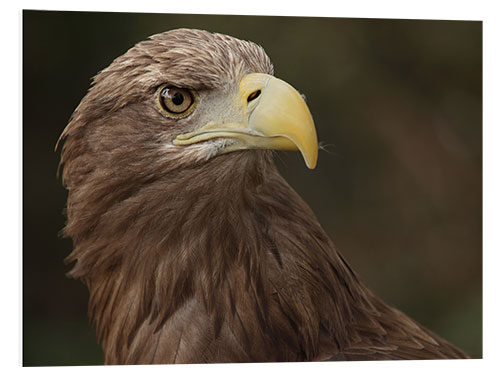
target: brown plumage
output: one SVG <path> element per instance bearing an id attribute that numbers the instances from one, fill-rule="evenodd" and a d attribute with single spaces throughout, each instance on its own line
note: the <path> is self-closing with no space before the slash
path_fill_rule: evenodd
<path id="1" fill-rule="evenodd" d="M 242 93 L 243 76 L 262 78 L 273 74 L 273 66 L 262 47 L 227 36 L 198 30 L 179 29 L 154 36 L 138 44 L 96 76 L 92 87 L 76 110 L 60 138 L 64 143 L 62 150 L 63 182 L 68 191 L 66 235 L 73 239 L 74 248 L 67 260 L 76 262 L 70 276 L 84 280 L 90 291 L 89 313 L 96 325 L 98 338 L 104 350 L 106 364 L 401 359 L 466 358 L 465 354 L 372 294 L 338 252 L 308 206 L 279 174 L 273 163 L 271 149 L 291 149 L 290 144 L 275 146 L 276 134 L 266 138 L 273 147 L 248 146 L 248 139 L 217 136 L 185 144 L 178 140 L 209 123 L 234 124 L 245 117 L 247 102 L 263 100 L 267 86 L 255 91 L 242 104 L 233 99 Z M 170 105 L 189 99 L 186 92 L 192 93 L 194 101 L 190 110 L 179 114 L 171 113 L 159 102 L 168 96 L 164 85 L 185 89 L 182 100 L 171 95 Z M 300 142 L 290 138 L 305 157 L 314 151 L 300 147 Z"/>

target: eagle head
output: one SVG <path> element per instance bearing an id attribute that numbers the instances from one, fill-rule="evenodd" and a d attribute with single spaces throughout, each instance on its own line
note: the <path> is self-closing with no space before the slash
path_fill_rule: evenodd
<path id="1" fill-rule="evenodd" d="M 317 137 L 312 117 L 302 96 L 292 86 L 273 76 L 273 67 L 263 48 L 251 42 L 216 33 L 189 29 L 179 29 L 152 36 L 146 41 L 139 43 L 94 77 L 92 88 L 76 110 L 61 137 L 67 145 L 84 133 L 89 147 L 87 151 L 98 155 L 99 163 L 110 162 L 110 167 L 117 166 L 140 169 L 142 174 L 151 168 L 165 171 L 210 159 L 220 155 L 243 150 L 297 150 L 301 152 L 308 167 L 315 168 L 318 154 Z M 61 163 L 71 164 L 71 147 L 64 146 Z M 156 164 L 162 160 L 170 160 L 168 168 L 157 169 Z M 136 159 L 134 151 L 141 149 L 142 162 Z"/>

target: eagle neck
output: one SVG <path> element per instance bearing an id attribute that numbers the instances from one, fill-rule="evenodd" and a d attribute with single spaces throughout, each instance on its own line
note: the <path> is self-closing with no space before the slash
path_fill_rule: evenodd
<path id="1" fill-rule="evenodd" d="M 203 165 L 172 172 L 155 180 L 136 185 L 133 193 L 120 193 L 111 209 L 100 215 L 99 226 L 93 231 L 86 231 L 77 239 L 72 257 L 78 259 L 72 275 L 83 278 L 90 290 L 90 315 L 96 322 L 98 335 L 108 356 L 107 363 L 122 363 L 132 348 L 141 346 L 164 329 L 183 310 L 194 303 L 204 311 L 210 324 L 205 328 L 213 338 L 230 333 L 245 350 L 250 361 L 312 360 L 317 356 L 322 335 L 335 336 L 340 346 L 349 328 L 350 305 L 364 299 L 363 290 L 356 277 L 337 252 L 307 205 L 277 172 L 268 151 L 238 152 L 214 158 Z M 278 348 L 271 353 L 261 351 L 267 347 Z"/>

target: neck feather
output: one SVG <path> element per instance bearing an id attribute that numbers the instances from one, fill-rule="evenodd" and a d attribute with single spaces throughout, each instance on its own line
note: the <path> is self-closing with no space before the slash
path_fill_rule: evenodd
<path id="1" fill-rule="evenodd" d="M 311 359 L 318 355 L 320 336 L 325 332 L 339 346 L 349 336 L 353 305 L 372 310 L 370 295 L 335 249 L 309 208 L 278 174 L 267 152 L 238 152 L 211 159 L 201 166 L 176 170 L 157 178 L 151 178 L 147 174 L 132 181 L 107 181 L 105 198 L 91 200 L 83 194 L 97 191 L 95 187 L 69 193 L 67 234 L 74 238 L 74 250 L 67 260 L 77 262 L 71 274 L 86 281 L 90 292 L 90 313 L 97 325 L 98 335 L 106 350 L 112 351 L 117 358 L 131 346 L 145 321 L 157 332 L 180 309 L 193 299 L 202 304 L 212 323 L 215 338 L 225 323 L 248 346 L 247 350 L 254 353 L 253 359 L 266 360 L 265 353 L 259 353 L 253 343 L 270 344 L 281 348 L 271 360 L 292 360 Z M 79 201 L 87 202 L 82 211 Z M 285 342 L 275 342 L 277 336 Z"/>

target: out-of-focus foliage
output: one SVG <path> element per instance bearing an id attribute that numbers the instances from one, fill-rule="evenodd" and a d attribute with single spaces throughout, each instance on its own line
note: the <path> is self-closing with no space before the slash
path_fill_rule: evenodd
<path id="1" fill-rule="evenodd" d="M 414 318 L 477 358 L 482 356 L 482 306 L 481 283 L 482 241 L 482 24 L 478 22 L 454 21 L 263 17 L 25 11 L 23 17 L 23 294 L 23 358 L 25 366 L 102 364 L 103 356 L 86 317 L 87 291 L 81 283 L 64 276 L 71 266 L 62 262 L 71 249 L 71 241 L 57 236 L 64 224 L 65 191 L 56 176 L 59 153 L 53 151 L 59 135 L 89 86 L 90 78 L 133 45 L 153 34 L 180 27 L 200 28 L 225 33 L 262 44 L 274 63 L 276 75 L 304 92 L 314 117 L 323 149 L 316 171 L 307 170 L 298 154 L 279 153 L 277 159 L 282 173 L 311 206 L 346 258 L 376 293 Z"/>

